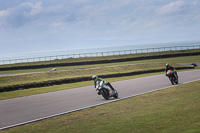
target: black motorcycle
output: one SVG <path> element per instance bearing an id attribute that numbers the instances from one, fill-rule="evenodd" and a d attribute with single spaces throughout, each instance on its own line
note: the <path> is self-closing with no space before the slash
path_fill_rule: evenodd
<path id="1" fill-rule="evenodd" d="M 103 96 L 105 98 L 103 99 L 109 100 L 111 97 L 118 98 L 118 92 L 113 88 L 112 87 L 110 92 L 108 88 L 109 87 L 108 84 L 103 84 L 103 83 L 102 81 L 98 87 L 97 85 L 97 88 L 98 94 Z"/>
<path id="2" fill-rule="evenodd" d="M 174 70 L 168 70 L 166 74 L 167 77 L 168 75 L 169 80 L 170 80 L 172 85 L 177 84 L 178 84 L 178 78 L 177 73 L 176 75 Z"/>

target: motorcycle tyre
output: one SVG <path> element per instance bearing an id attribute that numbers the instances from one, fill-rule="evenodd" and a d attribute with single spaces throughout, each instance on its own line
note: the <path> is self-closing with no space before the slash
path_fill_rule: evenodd
<path id="1" fill-rule="evenodd" d="M 174 82 L 174 78 L 173 77 L 169 77 L 170 80 L 172 85 L 176 84 Z"/>
<path id="2" fill-rule="evenodd" d="M 175 82 L 177 85 L 178 83 L 178 77 Z"/>
<path id="3" fill-rule="evenodd" d="M 106 89 L 101 89 L 101 93 L 105 100 L 109 100 L 109 93 L 110 92 L 106 91 Z"/>
<path id="4" fill-rule="evenodd" d="M 113 97 L 116 98 L 118 98 L 118 92 L 116 90 L 115 93 Z"/>

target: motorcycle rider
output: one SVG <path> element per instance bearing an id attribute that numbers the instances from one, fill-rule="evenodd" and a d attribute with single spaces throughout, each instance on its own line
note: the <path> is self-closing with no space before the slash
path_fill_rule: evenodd
<path id="1" fill-rule="evenodd" d="M 167 71 L 170 70 L 174 71 L 176 77 L 178 78 L 178 75 L 175 68 L 171 66 L 167 63 L 166 65 L 165 72 L 167 75 Z"/>
<path id="2" fill-rule="evenodd" d="M 97 91 L 97 86 L 100 85 L 101 82 L 103 82 L 104 87 L 109 90 L 109 95 L 112 95 L 113 93 L 114 88 L 112 86 L 109 82 L 107 82 L 101 78 L 100 77 L 99 79 L 97 75 L 94 75 L 93 74 L 92 79 L 94 82 L 94 86 Z M 101 94 L 98 90 L 97 94 L 100 95 Z"/>

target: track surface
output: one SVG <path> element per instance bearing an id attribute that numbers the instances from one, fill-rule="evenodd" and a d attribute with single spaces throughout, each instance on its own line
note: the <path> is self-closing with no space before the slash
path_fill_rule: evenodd
<path id="1" fill-rule="evenodd" d="M 36 95 L 5 100 L 0 100 L 0 129 L 8 128 L 11 127 L 39 120 L 75 111 L 93 106 L 99 105 L 114 101 L 115 99 L 108 100 L 104 100 L 102 96 L 97 95 L 95 90 L 94 90 L 93 86 L 84 87 L 66 90 Z M 126 80 L 115 82 L 112 83 L 113 87 L 117 90 L 119 94 L 119 98 L 117 100 L 123 99 L 128 97 L 135 96 L 141 94 L 158 90 L 172 86 L 168 78 L 163 74 L 162 75 L 158 75 L 145 77 L 141 78 Z M 178 72 L 179 78 L 179 84 L 181 84 L 193 81 L 200 80 L 200 69 L 196 70 Z M 91 83 L 92 85 L 92 80 Z"/>

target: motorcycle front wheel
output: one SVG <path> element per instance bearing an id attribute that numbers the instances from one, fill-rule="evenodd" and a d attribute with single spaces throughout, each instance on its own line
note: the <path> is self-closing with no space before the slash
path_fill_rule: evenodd
<path id="1" fill-rule="evenodd" d="M 178 84 L 178 79 L 177 77 L 175 83 Z"/>
<path id="2" fill-rule="evenodd" d="M 172 85 L 174 85 L 174 78 L 173 77 L 169 77 L 170 80 Z"/>
<path id="3" fill-rule="evenodd" d="M 104 99 L 109 100 L 109 92 L 105 89 L 101 89 L 101 93 L 104 98 Z"/>

